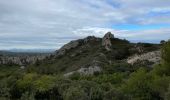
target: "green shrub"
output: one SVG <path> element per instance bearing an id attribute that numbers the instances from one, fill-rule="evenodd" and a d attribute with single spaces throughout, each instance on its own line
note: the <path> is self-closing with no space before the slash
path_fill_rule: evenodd
<path id="1" fill-rule="evenodd" d="M 123 87 L 123 91 L 128 95 L 130 99 L 135 100 L 150 100 L 154 99 L 152 97 L 152 90 L 150 86 L 151 80 L 151 78 L 147 73 L 145 69 L 142 68 L 140 69 L 136 72 L 132 73 L 130 77 L 126 83 Z"/>
<path id="2" fill-rule="evenodd" d="M 71 87 L 66 90 L 64 94 L 64 100 L 89 100 L 88 95 L 87 97 L 87 93 L 85 93 L 81 87 L 77 86 L 78 87 Z"/>
<path id="3" fill-rule="evenodd" d="M 104 99 L 102 100 L 128 100 L 128 98 L 125 98 L 124 94 L 122 92 L 115 89 L 113 89 L 109 91 L 104 94 Z"/>

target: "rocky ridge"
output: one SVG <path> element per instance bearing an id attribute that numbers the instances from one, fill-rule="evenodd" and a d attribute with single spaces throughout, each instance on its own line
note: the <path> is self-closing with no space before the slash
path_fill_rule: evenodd
<path id="1" fill-rule="evenodd" d="M 32 66 L 39 73 L 52 74 L 57 73 L 61 73 L 65 75 L 63 76 L 68 76 L 74 74 L 74 73 L 78 73 L 86 75 L 92 75 L 96 73 L 104 71 L 107 66 L 111 66 L 116 64 L 125 65 L 128 63 L 132 65 L 138 62 L 139 61 L 143 61 L 147 60 L 149 62 L 156 63 L 160 61 L 160 45 L 159 44 L 139 43 L 131 43 L 128 41 L 124 39 L 120 39 L 115 37 L 114 36 L 111 32 L 109 32 L 105 34 L 103 38 L 98 38 L 93 36 L 89 36 L 83 39 L 75 40 L 70 42 L 62 47 L 50 56 L 42 60 L 38 65 Z M 155 52 L 155 51 L 159 51 L 159 52 Z"/>
<path id="2" fill-rule="evenodd" d="M 149 63 L 153 63 L 150 65 L 157 64 L 160 62 L 161 58 L 161 54 L 160 50 L 153 51 L 149 52 L 146 50 L 145 51 L 146 47 L 141 43 L 138 43 L 133 45 L 135 46 L 128 51 L 131 51 L 132 49 L 132 52 L 135 51 L 133 55 L 127 58 L 127 63 L 131 64 L 132 65 L 136 63 L 141 62 L 148 61 Z M 96 72 L 101 72 L 102 70 L 102 69 L 99 63 L 101 62 L 96 60 L 96 62 L 100 62 L 96 64 L 99 64 L 97 65 L 93 65 L 93 64 L 88 66 L 87 68 L 82 67 L 79 69 L 75 71 L 74 71 L 64 74 L 64 76 L 68 76 L 78 72 L 78 73 L 86 75 L 91 75 L 95 73 Z M 107 32 L 109 33 L 106 33 L 102 39 L 101 45 L 107 50 L 105 51 L 110 51 L 113 50 L 113 53 L 114 51 L 112 48 L 113 45 L 114 47 L 114 44 L 112 44 L 114 39 L 115 39 L 113 34 L 111 32 Z M 108 60 L 108 61 L 110 64 L 115 61 L 113 61 L 108 59 L 107 58 L 105 54 L 102 53 L 100 53 L 104 55 L 104 58 Z"/>
<path id="3" fill-rule="evenodd" d="M 56 57 L 57 56 L 61 56 L 65 54 L 66 52 L 67 51 L 68 51 L 82 45 L 89 42 L 90 41 L 100 41 L 100 39 L 93 36 L 89 36 L 83 39 L 76 40 L 72 41 L 67 44 L 66 44 L 58 50 L 55 52 Z"/>

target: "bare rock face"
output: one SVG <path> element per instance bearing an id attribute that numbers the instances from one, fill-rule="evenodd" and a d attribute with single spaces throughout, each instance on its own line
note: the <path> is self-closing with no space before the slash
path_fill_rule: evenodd
<path id="1" fill-rule="evenodd" d="M 114 38 L 114 35 L 110 32 L 106 33 L 105 35 L 102 39 L 102 46 L 104 46 L 106 50 L 110 51 L 111 50 L 112 42 L 111 44 L 111 39 Z"/>
<path id="2" fill-rule="evenodd" d="M 102 71 L 100 67 L 98 66 L 90 66 L 87 68 L 81 68 L 75 71 L 74 71 L 64 74 L 65 77 L 67 77 L 75 73 L 78 73 L 84 75 L 92 75 L 96 72 L 101 72 Z"/>
<path id="3" fill-rule="evenodd" d="M 74 73 L 78 73 L 82 75 L 94 75 L 96 73 L 100 73 L 102 71 L 101 64 L 100 66 L 101 62 L 100 61 L 94 60 L 93 59 L 92 63 L 84 65 L 85 66 L 80 66 L 82 67 L 74 71 L 64 74 L 65 77 L 67 77 L 74 74 Z"/>
<path id="4" fill-rule="evenodd" d="M 0 59 L 0 64 L 9 64 L 24 65 L 33 64 L 34 63 L 38 60 L 42 60 L 47 56 L 18 56 L 14 57 L 10 56 L 1 56 Z"/>
<path id="5" fill-rule="evenodd" d="M 70 42 L 62 47 L 62 48 L 57 51 L 56 52 L 57 56 L 60 55 L 64 55 L 66 51 L 72 49 L 72 48 L 76 48 L 79 44 L 79 41 L 72 41 Z"/>
<path id="6" fill-rule="evenodd" d="M 156 64 L 160 63 L 161 59 L 161 52 L 159 49 L 158 51 L 154 51 L 146 53 L 140 55 L 136 55 L 132 56 L 127 59 L 127 63 L 132 64 L 132 65 L 139 61 L 145 61 L 146 60 L 155 64 Z"/>
<path id="7" fill-rule="evenodd" d="M 65 54 L 66 52 L 67 51 L 68 51 L 82 45 L 87 43 L 91 41 L 100 41 L 100 39 L 93 36 L 90 36 L 86 37 L 86 38 L 73 41 L 72 41 L 67 44 L 66 44 L 54 53 L 56 53 L 56 56 L 61 56 Z"/>

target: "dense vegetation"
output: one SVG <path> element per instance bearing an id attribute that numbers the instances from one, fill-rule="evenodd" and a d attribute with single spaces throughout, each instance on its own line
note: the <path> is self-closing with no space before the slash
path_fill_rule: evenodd
<path id="1" fill-rule="evenodd" d="M 170 41 L 162 47 L 162 59 L 161 64 L 156 65 L 151 69 L 145 66 L 130 66 L 129 64 L 120 62 L 116 62 L 106 66 L 104 66 L 104 71 L 101 73 L 97 73 L 94 75 L 80 75 L 79 73 L 75 73 L 68 77 L 63 77 L 62 73 L 53 73 L 52 69 L 42 69 L 47 71 L 47 73 L 40 72 L 33 69 L 29 69 L 25 70 L 17 69 L 17 66 L 9 66 L 11 67 L 6 69 L 2 66 L 0 70 L 0 100 L 9 100 L 7 99 L 16 100 L 170 100 Z M 42 67 L 38 67 L 40 71 Z M 67 58 L 62 58 L 65 59 L 67 62 Z M 39 66 L 39 63 L 36 64 Z"/>

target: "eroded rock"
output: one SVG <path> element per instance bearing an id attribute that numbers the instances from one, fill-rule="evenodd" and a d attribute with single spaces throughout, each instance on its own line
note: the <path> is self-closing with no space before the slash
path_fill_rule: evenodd
<path id="1" fill-rule="evenodd" d="M 17 57 L 7 56 L 1 56 L 0 59 L 0 64 L 9 64 L 22 65 L 26 65 L 35 63 L 37 60 L 42 60 L 47 56 L 17 56 L 19 57 L 15 56 Z"/>
<path id="2" fill-rule="evenodd" d="M 115 37 L 114 36 L 111 32 L 107 32 L 109 33 L 106 33 L 102 39 L 102 46 L 104 46 L 106 50 L 110 51 L 111 50 L 112 42 L 111 44 L 111 39 Z"/>
<path id="3" fill-rule="evenodd" d="M 81 68 L 78 70 L 74 71 L 64 74 L 65 77 L 67 77 L 74 74 L 75 73 L 79 73 L 83 75 L 92 75 L 97 72 L 101 72 L 102 71 L 100 67 L 98 66 L 91 66 L 87 68 Z"/>
<path id="4" fill-rule="evenodd" d="M 127 63 L 132 64 L 132 65 L 136 63 L 137 62 L 142 61 L 146 61 L 146 60 L 155 64 L 158 64 L 160 62 L 161 58 L 161 51 L 159 50 L 155 51 L 154 51 L 142 54 L 138 55 L 137 54 L 128 58 L 127 61 Z"/>
<path id="5" fill-rule="evenodd" d="M 100 41 L 100 39 L 95 37 L 96 36 L 89 36 L 87 37 L 86 38 L 73 41 L 72 41 L 67 44 L 66 44 L 58 50 L 56 52 L 56 56 L 61 56 L 65 54 L 67 50 L 68 51 L 71 49 L 73 49 L 77 47 L 92 41 Z"/>
<path id="6" fill-rule="evenodd" d="M 81 42 L 77 41 L 72 41 L 67 44 L 63 46 L 63 47 L 56 51 L 57 56 L 60 55 L 64 55 L 66 51 L 72 49 L 72 48 L 76 48 L 79 44 Z"/>

